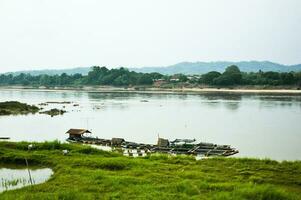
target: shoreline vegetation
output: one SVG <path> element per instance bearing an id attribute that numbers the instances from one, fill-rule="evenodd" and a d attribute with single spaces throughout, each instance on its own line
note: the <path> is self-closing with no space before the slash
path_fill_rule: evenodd
<path id="1" fill-rule="evenodd" d="M 109 199 L 213 199 L 217 200 L 244 199 L 265 199 L 270 200 L 301 199 L 301 161 L 284 161 L 280 162 L 267 159 L 233 158 L 214 158 L 198 160 L 190 156 L 174 156 L 159 154 L 155 154 L 144 157 L 134 158 L 124 156 L 116 152 L 107 152 L 84 145 L 61 143 L 57 141 L 39 143 L 19 142 L 0 142 L 0 169 L 2 164 L 26 165 L 24 159 L 26 158 L 30 166 L 40 166 L 53 168 L 54 174 L 46 183 L 26 187 L 16 190 L 0 193 L 0 198 L 20 200 L 31 199 L 72 199 L 76 200 Z M 68 154 L 62 153 L 68 149 Z"/>
<path id="2" fill-rule="evenodd" d="M 30 105 L 16 101 L 8 101 L 4 102 L 0 102 L 0 116 L 17 115 L 18 115 L 37 114 L 35 113 L 50 115 L 51 117 L 59 115 L 62 115 L 67 112 L 66 111 L 55 108 L 48 110 L 44 110 L 43 112 L 43 108 L 40 108 L 34 105 Z M 41 106 L 48 105 L 44 103 L 40 103 L 42 104 L 38 104 Z M 66 102 L 61 102 L 64 103 Z"/>
<path id="3" fill-rule="evenodd" d="M 18 87 L 43 88 L 68 88 L 109 87 L 113 90 L 115 88 L 123 88 L 123 90 L 130 90 L 139 91 L 143 90 L 176 91 L 195 91 L 208 90 L 216 87 L 218 91 L 229 90 L 233 91 L 239 89 L 241 92 L 249 90 L 264 90 L 268 91 L 273 90 L 277 91 L 282 89 L 287 90 L 301 90 L 301 72 L 275 72 L 271 71 L 267 72 L 260 71 L 256 72 L 241 72 L 238 66 L 232 65 L 227 67 L 223 73 L 213 71 L 200 75 L 187 75 L 183 74 L 165 75 L 158 73 L 138 73 L 125 68 L 113 69 L 108 69 L 105 67 L 100 67 L 96 66 L 92 67 L 90 72 L 86 75 L 78 74 L 69 75 L 65 73 L 58 75 L 46 75 L 48 74 L 34 76 L 29 74 L 20 73 L 19 75 L 5 74 L 0 75 L 0 86 L 5 87 L 9 87 L 14 86 Z"/>
<path id="4" fill-rule="evenodd" d="M 52 109 L 44 111 L 39 112 L 39 114 L 43 114 L 50 115 L 52 117 L 60 115 L 62 115 L 67 112 L 64 110 L 62 110 L 54 108 L 55 109 Z"/>
<path id="5" fill-rule="evenodd" d="M 38 112 L 39 112 L 40 108 L 37 107 L 33 105 L 29 105 L 24 103 L 22 103 L 15 101 L 7 101 L 5 102 L 0 102 L 0 116 L 9 115 L 19 115 L 34 114 Z"/>

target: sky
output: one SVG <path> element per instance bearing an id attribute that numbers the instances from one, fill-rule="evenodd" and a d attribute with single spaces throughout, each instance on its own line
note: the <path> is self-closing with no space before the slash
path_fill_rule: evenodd
<path id="1" fill-rule="evenodd" d="M 0 0 L 0 72 L 23 70 L 50 69 L 81 67 L 97 65 L 110 67 L 121 67 L 164 66 L 186 61 L 216 61 L 267 60 L 288 65 L 301 63 L 301 0 L 125 0 L 28 0 L 24 1 L 16 0 Z"/>

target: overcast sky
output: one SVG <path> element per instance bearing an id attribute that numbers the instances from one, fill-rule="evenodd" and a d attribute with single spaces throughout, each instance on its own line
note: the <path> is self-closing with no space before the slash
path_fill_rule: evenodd
<path id="1" fill-rule="evenodd" d="M 96 65 L 112 67 L 124 66 L 129 67 L 169 65 L 184 61 L 213 61 L 266 60 L 286 64 L 294 64 L 301 63 L 301 0 L 105 0 L 10 0 L 0 0 L 0 72 L 21 70 L 65 68 Z"/>

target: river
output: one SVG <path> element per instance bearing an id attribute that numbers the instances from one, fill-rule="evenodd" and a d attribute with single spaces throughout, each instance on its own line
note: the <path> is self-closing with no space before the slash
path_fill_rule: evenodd
<path id="1" fill-rule="evenodd" d="M 158 136 L 169 139 L 184 138 L 194 138 L 200 141 L 221 144 L 229 144 L 240 151 L 237 157 L 267 158 L 279 160 L 301 160 L 301 95 L 259 94 L 215 93 L 187 94 L 163 94 L 107 92 L 63 91 L 19 90 L 10 90 L 0 89 L 0 101 L 18 101 L 30 104 L 37 104 L 50 101 L 71 101 L 73 104 L 48 104 L 47 109 L 55 107 L 69 111 L 63 115 L 52 117 L 42 114 L 15 116 L 0 116 L 0 137 L 10 137 L 12 141 L 35 141 L 56 140 L 64 141 L 68 136 L 64 133 L 70 128 L 87 128 L 93 130 L 93 135 L 102 138 L 120 137 L 130 141 L 148 143 L 156 143 Z"/>

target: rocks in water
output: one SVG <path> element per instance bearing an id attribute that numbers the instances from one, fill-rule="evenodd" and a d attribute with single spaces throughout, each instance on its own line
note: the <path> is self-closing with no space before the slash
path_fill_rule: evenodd
<path id="1" fill-rule="evenodd" d="M 6 102 L 0 102 L 0 115 L 13 115 L 24 114 L 28 114 L 32 113 L 32 114 L 36 113 L 41 109 L 33 105 L 29 105 L 24 103 L 21 103 L 17 101 L 8 101 Z"/>
<path id="2" fill-rule="evenodd" d="M 97 110 L 101 109 L 101 107 L 97 105 L 93 107 L 93 110 Z"/>
<path id="3" fill-rule="evenodd" d="M 56 109 L 51 109 L 51 110 L 40 112 L 40 114 L 46 114 L 51 116 L 51 117 L 59 115 L 62 115 L 67 112 L 64 110 L 57 109 L 55 108 Z"/>

